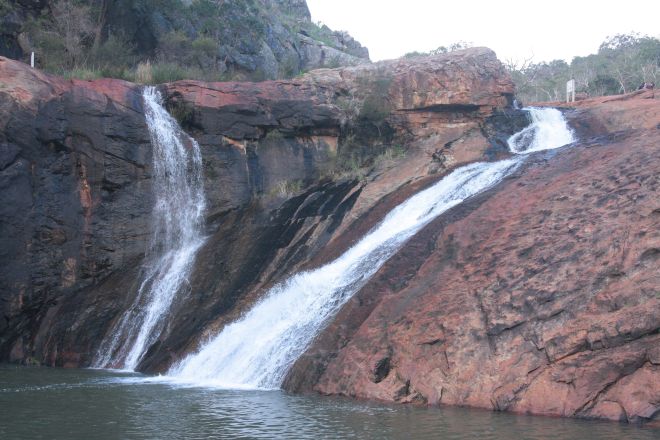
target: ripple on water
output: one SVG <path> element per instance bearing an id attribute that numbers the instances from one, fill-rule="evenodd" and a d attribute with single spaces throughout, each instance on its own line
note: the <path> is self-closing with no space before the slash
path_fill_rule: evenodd
<path id="1" fill-rule="evenodd" d="M 312 439 L 325 438 L 479 439 L 564 440 L 572 439 L 637 440 L 658 439 L 658 431 L 605 422 L 523 416 L 457 408 L 429 408 L 400 405 L 386 405 L 336 398 L 313 396 L 295 396 L 279 391 L 233 390 L 188 386 L 165 381 L 161 378 L 99 370 L 69 370 L 34 368 L 0 367 L 0 439 L 11 439 L 175 439 L 280 438 Z"/>

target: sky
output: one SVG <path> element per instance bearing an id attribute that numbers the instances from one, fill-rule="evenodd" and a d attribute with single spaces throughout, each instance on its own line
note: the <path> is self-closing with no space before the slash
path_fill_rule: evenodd
<path id="1" fill-rule="evenodd" d="M 613 1 L 559 0 L 542 1 L 524 0 L 335 0 L 306 0 L 314 21 L 328 25 L 332 30 L 345 30 L 369 49 L 372 61 L 396 58 L 413 51 L 423 52 L 460 41 L 470 42 L 473 46 L 485 46 L 494 49 L 501 61 L 522 61 L 531 58 L 535 63 L 560 59 L 570 62 L 573 57 L 595 53 L 605 38 L 616 34 L 636 32 L 660 38 L 660 0 Z"/>

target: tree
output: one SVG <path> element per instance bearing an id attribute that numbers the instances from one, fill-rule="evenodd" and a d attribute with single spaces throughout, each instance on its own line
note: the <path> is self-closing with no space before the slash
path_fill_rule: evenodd
<path id="1" fill-rule="evenodd" d="M 83 62 L 83 57 L 85 53 L 85 46 L 90 43 L 90 39 L 93 38 L 94 31 L 89 6 L 81 4 L 75 4 L 71 1 L 67 0 L 62 0 L 51 5 L 51 9 L 53 16 L 53 29 L 51 33 L 55 32 L 62 39 L 65 55 L 65 62 L 67 67 L 71 68 Z"/>
<path id="2" fill-rule="evenodd" d="M 403 56 L 407 58 L 413 57 L 422 56 L 436 55 L 443 54 L 459 50 L 467 49 L 474 46 L 472 42 L 459 41 L 446 46 L 441 46 L 428 52 L 420 52 L 416 51 L 407 53 Z"/>
<path id="3" fill-rule="evenodd" d="M 509 71 L 516 86 L 518 97 L 524 101 L 562 100 L 566 82 L 571 78 L 575 79 L 577 92 L 585 92 L 592 96 L 606 95 L 629 92 L 644 82 L 656 82 L 660 69 L 660 39 L 636 34 L 610 36 L 601 44 L 597 53 L 582 57 L 575 57 L 569 65 L 561 60 L 533 64 L 530 59 L 523 62 L 507 61 L 505 65 Z"/>
<path id="4" fill-rule="evenodd" d="M 88 46 L 92 43 L 94 31 L 89 6 L 75 3 L 69 0 L 61 0 L 50 5 L 50 19 L 40 17 L 30 22 L 28 29 L 34 49 L 40 56 L 42 67 L 53 70 L 68 70 L 85 63 Z"/>
<path id="5" fill-rule="evenodd" d="M 634 89 L 641 83 L 648 81 L 655 81 L 660 63 L 660 40 L 646 36 L 642 36 L 638 34 L 619 34 L 608 38 L 600 45 L 598 54 L 605 58 L 610 76 L 616 79 L 619 85 L 619 92 L 626 93 Z"/>
<path id="6" fill-rule="evenodd" d="M 461 50 L 473 47 L 473 42 L 459 41 L 453 43 L 448 46 L 441 46 L 429 52 L 431 55 L 435 55 L 439 54 L 452 52 L 454 51 Z"/>

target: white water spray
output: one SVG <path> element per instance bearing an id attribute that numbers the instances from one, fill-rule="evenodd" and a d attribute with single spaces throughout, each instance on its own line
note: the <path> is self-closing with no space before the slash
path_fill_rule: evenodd
<path id="1" fill-rule="evenodd" d="M 409 238 L 438 215 L 498 181 L 516 165 L 516 159 L 494 163 L 476 163 L 456 170 L 436 185 L 412 197 L 389 213 L 382 222 L 354 246 L 334 261 L 318 269 L 297 274 L 274 288 L 240 320 L 225 327 L 221 333 L 202 348 L 200 352 L 186 359 L 169 373 L 184 381 L 234 388 L 261 388 L 270 389 L 279 387 L 289 367 L 299 357 L 326 322 L 400 247 Z"/>
<path id="2" fill-rule="evenodd" d="M 200 148 L 196 141 L 185 134 L 163 107 L 161 94 L 153 87 L 146 87 L 143 94 L 146 121 L 149 131 L 153 148 L 153 176 L 152 180 L 155 202 L 152 214 L 152 237 L 149 250 L 147 254 L 143 280 L 134 301 L 102 343 L 94 363 L 95 367 L 107 367 L 134 370 L 149 347 L 160 335 L 172 305 L 188 278 L 197 251 L 203 242 L 201 230 L 205 205 Z"/>
<path id="3" fill-rule="evenodd" d="M 574 136 L 571 130 L 566 126 L 566 122 L 562 114 L 559 110 L 552 108 L 540 108 L 530 107 L 525 109 L 529 112 L 532 122 L 529 126 L 509 138 L 508 143 L 510 150 L 515 153 L 528 153 L 555 148 L 550 146 L 562 146 L 574 142 Z"/>
<path id="4" fill-rule="evenodd" d="M 171 368 L 167 380 L 194 385 L 244 389 L 274 389 L 280 386 L 288 370 L 333 316 L 408 239 L 439 215 L 468 198 L 496 184 L 513 171 L 523 160 L 521 155 L 504 161 L 485 163 L 475 163 L 458 168 L 433 186 L 413 196 L 391 211 L 386 218 L 355 245 L 334 261 L 317 269 L 299 273 L 273 288 L 239 320 L 224 327 L 220 333 L 206 342 L 197 353 L 193 353 Z M 552 109 L 529 109 L 533 122 L 531 126 L 510 138 L 511 152 L 519 153 L 557 148 L 573 141 L 573 136 L 559 111 Z"/>

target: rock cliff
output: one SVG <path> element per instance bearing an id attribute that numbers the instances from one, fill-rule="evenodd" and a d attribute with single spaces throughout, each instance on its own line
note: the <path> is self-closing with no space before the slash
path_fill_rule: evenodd
<path id="1" fill-rule="evenodd" d="M 119 38 L 125 48 L 114 57 L 126 57 L 128 52 L 133 52 L 136 61 L 149 59 L 185 65 L 194 63 L 199 69 L 235 78 L 264 79 L 288 78 L 315 68 L 347 66 L 370 62 L 368 50 L 345 32 L 333 31 L 326 26 L 313 23 L 306 2 L 302 0 L 258 0 L 236 1 L 202 0 L 194 2 L 175 0 L 155 1 L 104 0 L 89 3 L 90 9 L 89 27 L 94 27 L 93 38 L 103 41 L 112 36 Z M 58 13 L 53 7 L 55 2 L 20 0 L 10 0 L 0 3 L 0 56 L 27 61 L 30 51 L 36 51 L 38 66 L 53 65 L 43 57 L 56 56 L 51 47 L 57 45 L 51 37 L 45 44 L 39 41 L 38 30 L 50 29 Z M 92 36 L 85 32 L 81 17 L 73 16 L 70 20 L 79 33 L 73 36 L 82 40 L 80 50 Z M 192 54 L 200 51 L 205 55 L 189 59 Z"/>
<path id="2" fill-rule="evenodd" d="M 268 286 L 316 255 L 387 194 L 437 178 L 456 164 L 503 154 L 502 140 L 526 121 L 505 112 L 513 92 L 511 83 L 491 50 L 474 49 L 412 62 L 394 62 L 314 72 L 296 80 L 255 83 L 204 83 L 184 81 L 161 87 L 171 111 L 201 144 L 208 201 L 207 244 L 200 252 L 191 282 L 191 292 L 177 307 L 169 327 L 140 368 L 151 370 L 162 369 L 197 342 L 200 334 L 223 324 Z M 14 361 L 34 361 L 51 365 L 88 365 L 108 327 L 132 301 L 147 240 L 151 204 L 151 149 L 142 111 L 140 86 L 118 80 L 68 81 L 41 73 L 16 61 L 0 60 L 0 119 L 2 130 L 2 249 L 0 357 Z"/>
<path id="3" fill-rule="evenodd" d="M 286 388 L 392 401 L 466 405 L 521 412 L 644 421 L 657 417 L 659 299 L 657 271 L 658 240 L 657 171 L 658 156 L 657 99 L 638 97 L 647 118 L 616 118 L 600 103 L 567 112 L 582 140 L 577 147 L 538 155 L 504 183 L 434 221 L 397 253 L 338 315 L 288 375 Z M 161 86 L 169 110 L 201 145 L 208 202 L 205 243 L 197 256 L 189 288 L 173 306 L 168 326 L 140 364 L 140 371 L 160 372 L 252 304 L 270 286 L 294 271 L 323 264 L 347 249 L 399 202 L 464 163 L 508 156 L 505 138 L 528 124 L 524 113 L 512 110 L 513 84 L 492 50 L 477 48 L 438 56 L 314 71 L 293 80 L 252 83 L 210 83 L 182 81 Z M 72 367 L 89 365 L 103 337 L 134 299 L 149 235 L 152 159 L 139 86 L 118 80 L 68 81 L 33 70 L 18 61 L 0 59 L 0 360 Z"/>

